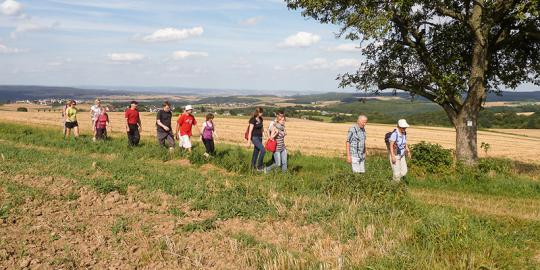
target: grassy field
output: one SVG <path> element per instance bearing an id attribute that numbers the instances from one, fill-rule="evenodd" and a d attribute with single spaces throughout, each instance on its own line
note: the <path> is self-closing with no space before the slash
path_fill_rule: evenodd
<path id="1" fill-rule="evenodd" d="M 367 161 L 367 175 L 352 175 L 342 159 L 334 157 L 306 156 L 296 152 L 290 158 L 291 173 L 263 175 L 252 173 L 247 166 L 251 154 L 243 148 L 225 144 L 218 144 L 218 156 L 207 162 L 202 156 L 202 146 L 196 145 L 194 154 L 188 157 L 178 152 L 171 154 L 147 138 L 140 147 L 129 149 L 123 137 L 93 144 L 87 134 L 76 141 L 64 141 L 57 129 L 0 122 L 0 268 L 63 268 L 234 269 L 538 269 L 540 262 L 540 166 L 504 160 L 485 159 L 483 169 L 457 168 L 436 174 L 426 175 L 413 166 L 405 184 L 392 184 L 388 162 L 383 156 L 373 155 Z"/>
<path id="2" fill-rule="evenodd" d="M 320 122 L 289 118 L 288 125 L 288 140 L 290 149 L 304 154 L 326 156 L 344 156 L 345 139 L 350 123 L 340 124 L 324 123 Z M 540 130 L 493 130 L 479 131 L 478 143 L 485 142 L 491 144 L 491 149 L 487 152 L 488 156 L 509 158 L 526 162 L 540 163 L 538 156 L 540 152 Z M 437 143 L 448 149 L 453 149 L 455 145 L 455 131 L 451 128 L 412 126 L 408 131 L 410 142 L 414 144 L 423 141 Z M 51 127 L 55 127 L 61 132 L 61 121 L 59 113 L 42 112 L 38 113 L 25 113 L 9 111 L 0 111 L 0 120 L 11 122 Z M 247 119 L 236 117 L 217 117 L 215 121 L 221 141 L 231 144 L 240 145 L 245 145 L 244 134 L 247 124 Z M 394 129 L 393 125 L 375 124 L 367 124 L 367 145 L 369 149 L 380 150 L 385 149 L 384 134 Z M 155 137 L 155 113 L 142 113 L 143 131 L 143 136 L 153 138 Z M 119 136 L 124 130 L 124 113 L 110 113 L 114 132 Z M 82 131 L 89 131 L 91 127 L 89 113 L 85 112 L 80 114 L 79 121 Z M 480 156 L 486 156 L 485 152 L 479 151 Z M 202 116 L 198 114 L 197 119 L 202 120 Z"/>

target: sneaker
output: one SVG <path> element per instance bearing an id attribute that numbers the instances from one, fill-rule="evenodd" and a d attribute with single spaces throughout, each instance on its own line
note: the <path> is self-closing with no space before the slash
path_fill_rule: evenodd
<path id="1" fill-rule="evenodd" d="M 203 156 L 205 156 L 207 158 L 211 157 L 210 156 L 208 153 L 204 153 Z"/>
<path id="2" fill-rule="evenodd" d="M 171 154 L 174 150 L 174 148 L 173 147 L 169 147 L 169 152 L 171 152 Z"/>
<path id="3" fill-rule="evenodd" d="M 93 142 L 96 142 L 96 138 L 94 137 L 92 138 Z"/>

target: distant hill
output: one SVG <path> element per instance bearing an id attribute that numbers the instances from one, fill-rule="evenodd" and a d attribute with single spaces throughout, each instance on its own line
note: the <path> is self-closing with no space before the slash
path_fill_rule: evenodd
<path id="1" fill-rule="evenodd" d="M 379 95 L 367 94 L 359 92 L 348 93 L 342 92 L 314 93 L 299 95 L 292 92 L 241 90 L 226 90 L 206 89 L 184 88 L 156 88 L 152 90 L 149 88 L 119 88 L 124 90 L 110 90 L 106 88 L 90 88 L 68 87 L 40 86 L 4 85 L 0 85 L 0 102 L 4 102 L 18 100 L 32 100 L 54 98 L 91 99 L 98 97 L 103 97 L 117 95 L 139 95 L 143 94 L 154 95 L 195 95 L 211 99 L 221 98 L 221 101 L 233 101 L 235 96 L 244 96 L 243 102 L 250 102 L 244 97 L 251 97 L 256 98 L 260 96 L 265 96 L 265 92 L 291 97 L 287 102 L 298 104 L 308 104 L 316 102 L 333 101 L 340 101 L 348 103 L 355 102 L 364 98 L 387 97 L 395 96 L 407 100 L 411 98 L 409 94 L 405 92 L 391 93 L 383 93 Z M 492 93 L 489 94 L 488 101 L 540 101 L 540 91 L 530 92 L 513 92 L 507 91 L 499 95 Z M 426 100 L 421 97 L 414 98 L 419 101 Z"/>
<path id="2" fill-rule="evenodd" d="M 0 102 L 19 100 L 33 100 L 55 98 L 78 99 L 90 99 L 101 96 L 123 95 L 129 93 L 124 91 L 116 91 L 96 89 L 84 89 L 68 87 L 59 87 L 37 86 L 20 86 L 0 85 Z"/>

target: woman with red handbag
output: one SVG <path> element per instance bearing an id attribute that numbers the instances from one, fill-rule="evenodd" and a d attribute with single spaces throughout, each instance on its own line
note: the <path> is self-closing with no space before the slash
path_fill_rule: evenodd
<path id="1" fill-rule="evenodd" d="M 248 141 L 248 147 L 250 147 L 253 142 L 254 148 L 251 164 L 252 167 L 259 171 L 263 171 L 263 164 L 265 153 L 265 148 L 263 144 L 263 135 L 264 131 L 263 117 L 263 108 L 258 107 L 250 119 L 246 138 Z"/>
<path id="2" fill-rule="evenodd" d="M 285 126 L 286 119 L 285 116 L 278 116 L 276 123 L 272 127 L 272 128 L 269 140 L 267 143 L 268 149 L 270 151 L 268 148 L 274 148 L 274 163 L 271 165 L 265 168 L 264 172 L 269 173 L 272 169 L 281 167 L 282 172 L 285 173 L 287 170 L 287 152 L 285 144 L 284 139 L 286 135 Z"/>

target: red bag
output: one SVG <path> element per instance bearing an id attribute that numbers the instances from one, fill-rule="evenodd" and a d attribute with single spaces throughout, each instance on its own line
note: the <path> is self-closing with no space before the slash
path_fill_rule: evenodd
<path id="1" fill-rule="evenodd" d="M 273 152 L 275 152 L 277 148 L 277 141 L 273 139 L 268 139 L 265 145 L 265 149 L 268 151 Z"/>

